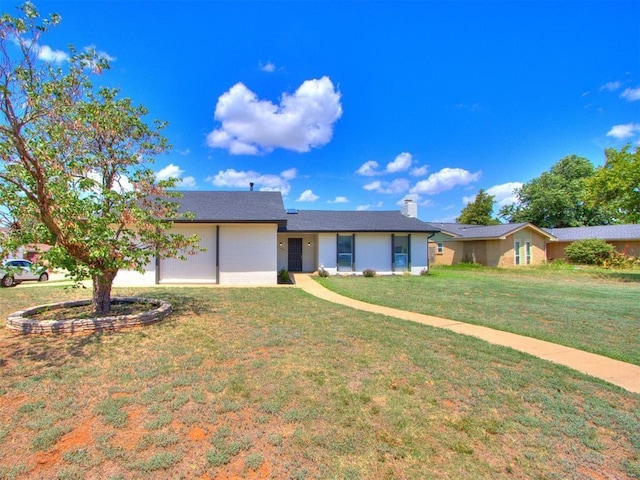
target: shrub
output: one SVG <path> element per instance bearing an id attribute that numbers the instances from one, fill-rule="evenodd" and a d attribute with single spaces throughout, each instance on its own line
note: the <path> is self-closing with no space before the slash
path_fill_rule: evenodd
<path id="1" fill-rule="evenodd" d="M 565 248 L 565 254 L 569 261 L 576 264 L 595 265 L 604 265 L 612 256 L 615 250 L 613 246 L 600 239 L 586 239 L 573 242 Z"/>
<path id="2" fill-rule="evenodd" d="M 376 271 L 372 269 L 364 269 L 362 273 L 364 277 L 373 277 L 376 275 Z"/>
<path id="3" fill-rule="evenodd" d="M 291 283 L 291 280 L 289 272 L 284 268 L 283 268 L 279 271 L 278 276 L 278 283 L 281 284 L 287 284 Z"/>
<path id="4" fill-rule="evenodd" d="M 318 275 L 323 278 L 329 277 L 329 272 L 322 267 L 320 267 L 320 268 L 318 271 Z"/>
<path id="5" fill-rule="evenodd" d="M 632 256 L 628 256 L 620 252 L 614 251 L 610 257 L 602 265 L 608 268 L 631 269 L 640 266 L 640 258 Z"/>

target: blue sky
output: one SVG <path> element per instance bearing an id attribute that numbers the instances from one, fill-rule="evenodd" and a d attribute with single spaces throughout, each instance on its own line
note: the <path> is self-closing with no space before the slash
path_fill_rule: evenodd
<path id="1" fill-rule="evenodd" d="M 508 202 L 513 188 L 541 174 L 564 156 L 576 153 L 602 165 L 605 148 L 640 144 L 640 1 L 349 1 L 226 2 L 220 1 L 44 1 L 34 2 L 41 13 L 59 12 L 63 22 L 41 41 L 42 53 L 50 62 L 71 43 L 79 49 L 90 45 L 112 57 L 112 69 L 94 80 L 96 85 L 119 86 L 123 95 L 150 109 L 150 117 L 170 122 L 165 134 L 174 148 L 153 165 L 159 176 L 181 176 L 184 190 L 246 190 L 253 181 L 257 190 L 282 190 L 287 209 L 396 210 L 408 195 L 419 203 L 419 217 L 426 221 L 452 221 L 482 187 L 494 195 L 500 204 Z M 1 11 L 11 11 L 17 2 L 0 0 Z"/>

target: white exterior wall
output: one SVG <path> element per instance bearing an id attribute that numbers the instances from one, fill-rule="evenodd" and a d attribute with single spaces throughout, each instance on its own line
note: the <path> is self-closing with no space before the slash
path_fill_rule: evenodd
<path id="1" fill-rule="evenodd" d="M 143 274 L 132 270 L 120 270 L 114 280 L 113 286 L 150 286 L 156 283 L 155 259 L 152 259 L 150 263 L 145 266 L 145 270 Z"/>
<path id="2" fill-rule="evenodd" d="M 220 285 L 272 285 L 277 284 L 277 224 L 222 224 L 220 228 Z"/>
<path id="3" fill-rule="evenodd" d="M 423 270 L 428 269 L 428 234 L 412 233 L 411 236 L 411 275 L 419 275 Z"/>
<path id="4" fill-rule="evenodd" d="M 182 234 L 186 236 L 197 234 L 199 238 L 199 246 L 207 250 L 193 255 L 186 255 L 186 260 L 182 260 L 174 258 L 164 258 L 160 260 L 160 283 L 216 283 L 216 275 L 215 259 L 216 251 L 216 226 L 211 224 L 175 224 L 169 232 Z"/>
<path id="5" fill-rule="evenodd" d="M 392 273 L 392 261 L 391 254 L 392 242 L 390 233 L 363 233 L 355 235 L 355 271 L 359 273 L 366 269 L 372 269 L 378 274 L 387 275 Z"/>
<path id="6" fill-rule="evenodd" d="M 318 249 L 317 247 L 318 255 L 318 268 L 323 267 L 329 274 L 333 275 L 337 273 L 337 267 L 336 263 L 337 255 L 337 242 L 335 233 L 322 233 L 317 236 Z"/>
<path id="7" fill-rule="evenodd" d="M 365 269 L 369 268 L 375 270 L 377 274 L 386 275 L 393 274 L 392 268 L 391 237 L 392 232 L 384 233 L 355 233 L 355 269 L 354 273 L 359 274 Z M 318 249 L 318 269 L 321 265 L 331 276 L 338 273 L 336 263 L 336 233 L 325 233 L 317 235 Z M 420 275 L 421 271 L 427 268 L 427 234 L 417 233 L 411 233 L 411 275 Z M 408 233 L 397 233 L 396 235 L 406 236 Z M 340 233 L 340 235 L 353 235 L 350 233 Z"/>

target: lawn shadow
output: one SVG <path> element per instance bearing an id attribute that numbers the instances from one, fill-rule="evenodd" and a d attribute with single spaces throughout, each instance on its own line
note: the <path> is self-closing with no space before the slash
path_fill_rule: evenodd
<path id="1" fill-rule="evenodd" d="M 640 283 L 640 272 L 611 272 L 606 275 L 607 278 L 613 278 L 625 283 Z"/>
<path id="2" fill-rule="evenodd" d="M 27 335 L 17 334 L 0 339 L 0 351 L 4 352 L 4 357 L 21 363 L 26 362 L 38 363 L 43 367 L 59 367 L 69 363 L 69 358 L 87 358 L 86 347 L 90 345 L 101 344 L 104 335 L 115 334 L 112 332 L 96 332 L 92 333 L 68 335 Z M 0 359 L 0 366 L 6 366 L 7 362 L 5 359 Z"/>

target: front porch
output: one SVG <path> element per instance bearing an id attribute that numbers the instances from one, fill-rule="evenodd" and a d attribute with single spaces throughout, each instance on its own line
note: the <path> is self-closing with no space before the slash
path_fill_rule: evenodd
<path id="1" fill-rule="evenodd" d="M 277 237 L 277 264 L 278 270 L 284 269 L 290 272 L 302 272 L 311 273 L 318 269 L 317 261 L 318 255 L 318 239 L 316 234 L 279 233 Z"/>

